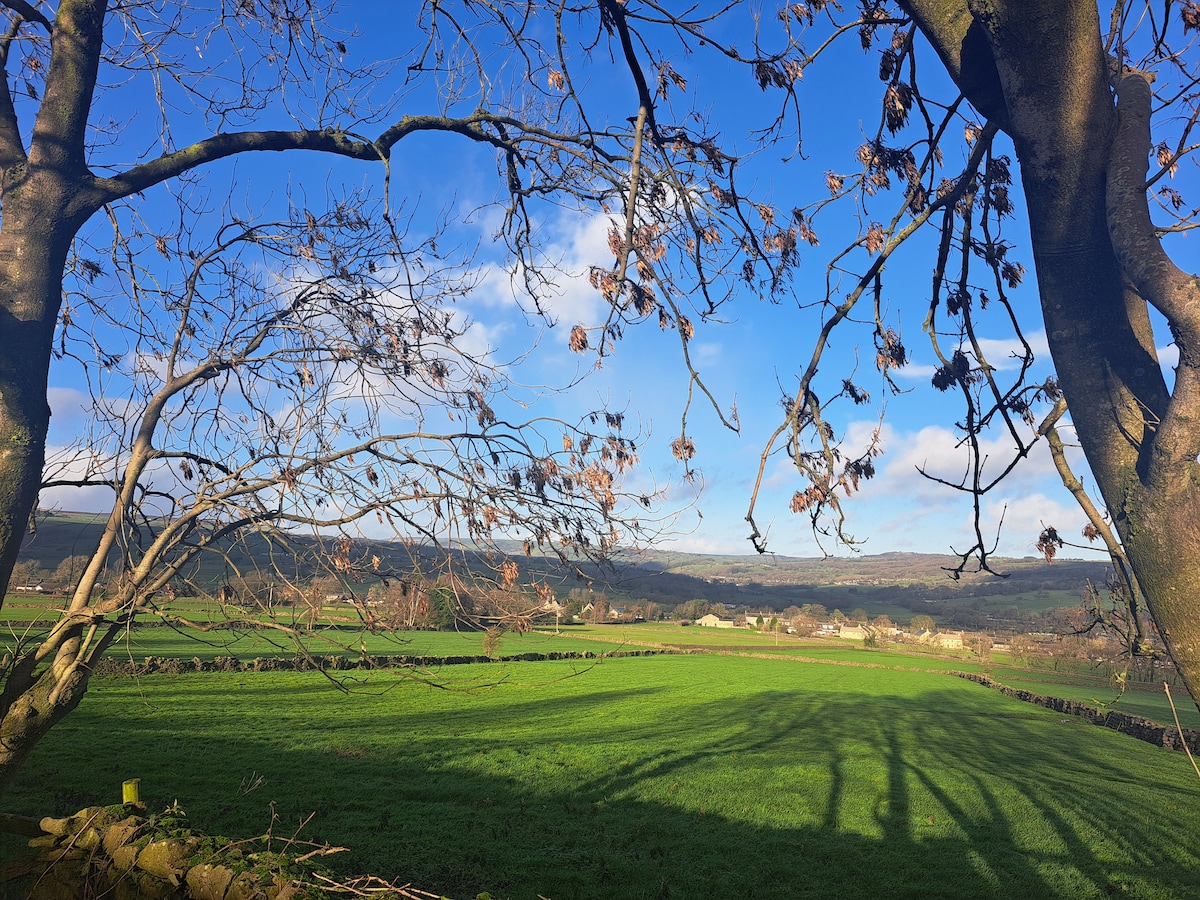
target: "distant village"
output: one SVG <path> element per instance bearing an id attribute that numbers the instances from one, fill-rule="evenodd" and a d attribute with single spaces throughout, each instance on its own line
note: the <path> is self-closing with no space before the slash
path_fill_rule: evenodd
<path id="1" fill-rule="evenodd" d="M 848 617 L 837 610 L 828 614 L 823 608 L 811 606 L 778 612 L 767 611 L 725 615 L 710 611 L 692 620 L 682 619 L 679 624 L 704 628 L 739 629 L 806 637 L 831 638 L 869 643 L 898 642 L 919 644 L 932 648 L 948 650 L 977 649 L 982 641 L 987 641 L 988 647 L 1002 652 L 1009 649 L 1006 643 L 994 641 L 991 636 L 956 630 L 938 630 L 930 616 L 917 615 L 908 628 L 899 627 L 884 615 L 868 621 L 865 615 Z M 597 604 L 586 603 L 569 620 L 614 623 L 621 622 L 634 623 L 645 620 L 639 609 L 625 606 L 613 606 L 607 609 L 602 620 L 596 618 Z M 568 608 L 552 600 L 543 610 L 543 614 L 557 615 L 561 621 Z M 1053 643 L 1055 635 L 1037 635 Z"/>
<path id="2" fill-rule="evenodd" d="M 932 616 L 915 614 L 907 625 L 899 625 L 884 615 L 872 618 L 859 608 L 847 615 L 836 609 L 831 612 L 819 604 L 808 604 L 779 611 L 730 610 L 721 605 L 697 601 L 672 608 L 652 604 L 608 605 L 601 601 L 569 606 L 552 600 L 539 611 L 542 618 L 553 616 L 557 624 L 634 624 L 647 620 L 672 621 L 687 627 L 740 630 L 784 636 L 851 641 L 867 646 L 902 644 L 938 652 L 966 652 L 986 659 L 993 651 L 1018 657 L 1085 660 L 1098 665 L 1106 665 L 1122 655 L 1123 645 L 1110 634 L 1098 629 L 1087 629 L 1082 621 L 1065 619 L 1056 631 L 990 632 L 939 628 Z M 1150 658 L 1137 661 L 1133 669 L 1162 670 L 1170 661 Z M 1131 669 L 1130 678 L 1141 680 L 1138 673 Z"/>

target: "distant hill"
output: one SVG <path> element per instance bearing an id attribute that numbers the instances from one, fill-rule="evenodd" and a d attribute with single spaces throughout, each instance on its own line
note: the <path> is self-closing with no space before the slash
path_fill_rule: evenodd
<path id="1" fill-rule="evenodd" d="M 625 559 L 640 570 L 692 576 L 710 582 L 744 585 L 877 585 L 945 587 L 954 582 L 949 572 L 960 562 L 958 556 L 904 552 L 824 558 L 811 558 L 765 555 L 710 555 L 675 552 L 648 551 Z M 1044 587 L 1063 587 L 1080 583 L 1080 579 L 1104 577 L 1105 563 L 1061 558 L 1050 564 L 1040 557 L 993 558 L 990 565 L 1004 577 L 967 570 L 958 581 L 963 586 L 1003 583 Z"/>
<path id="2" fill-rule="evenodd" d="M 628 560 L 609 578 L 609 586 L 621 595 L 641 597 L 666 605 L 701 599 L 735 608 L 782 610 L 789 607 L 815 604 L 849 613 L 857 607 L 873 617 L 884 613 L 897 622 L 906 622 L 917 613 L 932 614 L 941 625 L 986 629 L 1026 629 L 1042 620 L 1047 629 L 1056 626 L 1050 611 L 1077 606 L 1088 583 L 1104 587 L 1109 568 L 1100 561 L 1058 560 L 1051 564 L 1040 558 L 994 559 L 990 563 L 1005 578 L 985 573 L 966 572 L 957 582 L 948 574 L 959 558 L 944 554 L 892 553 L 822 559 L 775 556 L 708 555 L 650 551 Z"/>
<path id="3" fill-rule="evenodd" d="M 992 566 L 1007 577 L 968 572 L 955 582 L 946 571 L 957 564 L 957 557 L 942 554 L 890 553 L 829 558 L 804 558 L 769 555 L 712 555 L 652 550 L 619 556 L 611 570 L 585 566 L 586 586 L 621 601 L 650 600 L 667 608 L 696 599 L 737 608 L 782 610 L 791 606 L 818 604 L 848 613 L 859 607 L 872 616 L 885 614 L 902 623 L 918 612 L 932 614 L 943 624 L 973 627 L 1028 619 L 1049 610 L 1076 605 L 1088 581 L 1102 587 L 1108 574 L 1104 563 L 1061 559 L 1049 564 L 1040 558 L 993 559 Z M 39 513 L 36 531 L 27 538 L 21 557 L 51 571 L 67 556 L 89 552 L 99 540 L 105 518 L 99 514 L 46 511 Z M 264 536 L 250 532 L 224 556 L 202 564 L 197 577 L 215 584 L 235 573 L 282 563 Z M 385 542 L 368 545 L 398 571 L 412 564 L 414 547 Z M 309 578 L 316 570 L 301 557 L 318 546 L 313 538 L 293 538 L 300 551 L 292 577 Z M 523 569 L 544 568 L 542 559 L 526 559 L 521 545 L 502 546 Z M 556 588 L 564 596 L 581 583 L 565 578 Z M 470 562 L 471 552 L 463 551 L 463 559 Z"/>

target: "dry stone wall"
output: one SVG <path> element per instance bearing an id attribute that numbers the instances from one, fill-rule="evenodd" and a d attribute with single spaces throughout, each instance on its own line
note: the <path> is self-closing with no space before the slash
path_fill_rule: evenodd
<path id="1" fill-rule="evenodd" d="M 572 660 L 591 660 L 603 657 L 632 657 L 679 653 L 684 651 L 668 649 L 613 650 L 600 654 L 590 651 L 571 651 L 540 653 L 531 652 L 500 657 L 490 657 L 482 655 L 423 656 L 404 655 L 347 657 L 339 655 L 327 655 L 303 657 L 261 657 L 245 660 L 232 656 L 218 656 L 205 661 L 198 657 L 188 660 L 169 657 L 147 657 L 141 662 L 116 659 L 103 659 L 92 672 L 99 675 L 142 676 L 153 674 L 185 674 L 199 672 L 341 671 L 410 668 L 431 669 L 449 665 L 480 664 L 523 661 Z"/>
<path id="2" fill-rule="evenodd" d="M 1174 750 L 1189 750 L 1194 754 L 1200 754 L 1200 733 L 1194 730 L 1162 725 L 1145 717 L 1109 710 L 1102 710 L 1077 701 L 1041 695 L 1027 690 L 1010 687 L 980 673 L 954 672 L 957 676 L 980 684 L 1000 692 L 1005 695 L 1062 713 L 1081 717 L 1096 725 L 1108 728 L 1158 746 Z"/>

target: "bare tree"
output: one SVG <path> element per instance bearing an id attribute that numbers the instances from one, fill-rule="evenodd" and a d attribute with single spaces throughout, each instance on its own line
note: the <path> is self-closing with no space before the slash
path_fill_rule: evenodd
<path id="1" fill-rule="evenodd" d="M 885 377 L 909 358 L 885 281 L 884 265 L 926 226 L 939 236 L 923 326 L 938 362 L 932 387 L 959 394 L 964 404 L 957 426 L 971 458 L 964 479 L 937 479 L 974 497 L 976 545 L 962 550 L 960 573 L 972 557 L 987 570 L 995 538 L 984 531 L 980 503 L 1039 439 L 1034 410 L 1039 402 L 1052 406 L 1041 432 L 1048 437 L 1066 409 L 1101 500 L 1092 504 L 1076 484 L 1092 537 L 1103 534 L 1131 604 L 1144 600 L 1194 699 L 1200 699 L 1200 623 L 1191 600 L 1200 590 L 1200 494 L 1198 484 L 1200 370 L 1194 353 L 1200 283 L 1169 260 L 1162 241 L 1196 226 L 1196 212 L 1168 182 L 1179 166 L 1195 164 L 1200 74 L 1192 32 L 1200 29 L 1200 11 L 1194 2 L 1149 4 L 1119 2 L 1102 10 L 1095 2 L 1033 3 L 904 0 L 897 5 L 870 2 L 851 15 L 821 3 L 788 9 L 816 49 L 804 62 L 811 65 L 841 34 L 855 34 L 877 54 L 884 98 L 876 132 L 857 152 L 858 167 L 826 178 L 831 198 L 814 204 L 807 219 L 820 225 L 820 212 L 833 200 L 853 199 L 863 211 L 856 241 L 829 261 L 830 291 L 819 302 L 824 317 L 813 355 L 785 400 L 787 415 L 762 458 L 783 447 L 809 482 L 792 500 L 792 507 L 841 538 L 840 498 L 873 474 L 877 442 L 850 449 L 830 425 L 829 405 L 837 400 L 863 402 L 867 391 L 845 378 L 832 401 L 817 376 L 830 335 L 864 318 L 873 330 L 876 366 Z M 1043 322 L 1057 376 L 1031 382 L 1034 355 L 1011 295 L 1025 271 L 1003 232 L 1004 221 L 1018 211 L 1012 189 L 1018 174 L 1030 231 Z M 1007 373 L 987 357 L 983 336 L 1002 327 L 1019 342 L 1018 365 Z M 1180 355 L 1170 386 L 1157 359 L 1152 313 L 1163 320 Z M 959 93 L 939 97 L 925 74 L 931 50 Z M 1007 432 L 1013 449 L 1007 460 L 987 459 L 980 439 Z M 1165 224 L 1151 223 L 1150 196 Z M 1043 547 L 1053 545 L 1056 533 L 1043 535 Z"/>
<path id="2" fill-rule="evenodd" d="M 654 2 L 608 10 L 614 33 L 637 35 L 644 22 L 670 22 L 675 43 L 712 66 L 719 57 L 739 66 L 747 59 L 712 33 L 754 34 L 752 70 L 762 90 L 779 92 L 782 112 L 755 135 L 764 144 L 789 139 L 789 117 L 804 100 L 796 80 L 850 41 L 876 58 L 881 86 L 876 122 L 840 170 L 824 172 L 819 196 L 786 212 L 780 203 L 750 203 L 737 187 L 703 180 L 709 210 L 725 211 L 703 238 L 731 253 L 719 271 L 740 278 L 740 292 L 809 307 L 818 326 L 804 361 L 780 389 L 783 420 L 767 439 L 747 514 L 753 545 L 764 553 L 768 542 L 757 523 L 763 484 L 778 455 L 790 457 L 804 482 L 789 500 L 791 512 L 809 517 L 816 534 L 849 544 L 842 501 L 875 475 L 881 435 L 853 445 L 838 429 L 839 409 L 874 402 L 863 372 L 841 368 L 827 352 L 834 337 L 868 346 L 883 396 L 898 389 L 893 377 L 911 358 L 902 325 L 911 285 L 888 285 L 887 266 L 903 254 L 933 251 L 931 283 L 915 308 L 937 364 L 931 386 L 962 401 L 956 424 L 967 463 L 961 478 L 930 471 L 925 475 L 970 497 L 975 507 L 973 545 L 960 548 L 955 577 L 972 564 L 988 572 L 997 538 L 986 523 L 982 504 L 1065 415 L 1087 460 L 1099 499 L 1082 503 L 1089 534 L 1102 535 L 1132 604 L 1144 602 L 1194 698 L 1200 700 L 1200 623 L 1190 599 L 1200 593 L 1200 469 L 1200 367 L 1195 352 L 1200 281 L 1171 262 L 1163 243 L 1196 227 L 1198 212 L 1169 181 L 1178 169 L 1196 164 L 1200 71 L 1193 32 L 1200 31 L 1200 7 L 1192 0 L 1164 4 L 979 0 L 870 0 L 850 10 L 825 2 L 779 5 L 770 21 L 737 3 L 721 11 L 724 30 L 682 24 Z M 689 218 L 664 224 L 634 203 L 627 241 L 613 240 L 619 269 L 629 246 L 648 270 L 693 239 Z M 1005 225 L 1022 212 L 1027 219 L 1041 312 L 1055 374 L 1035 376 L 1035 352 L 1015 292 L 1028 273 Z M 858 227 L 826 255 L 824 292 L 800 291 L 791 279 L 802 249 L 811 260 L 819 231 L 842 224 L 832 211 L 849 205 Z M 684 62 L 662 56 L 661 44 L 634 42 L 633 58 L 647 60 L 673 84 L 688 80 Z M 1172 385 L 1163 377 L 1153 321 L 1163 322 L 1180 354 Z M 697 454 L 686 414 L 673 451 L 687 466 Z M 711 142 L 713 158 L 743 173 L 754 161 L 724 153 Z M 1011 360 L 989 359 L 989 338 L 1017 348 Z M 985 450 L 985 439 L 1005 438 L 1012 449 L 1003 459 Z M 641 169 L 676 173 L 678 167 L 652 156 Z M 648 102 L 648 123 L 667 105 L 658 96 Z M 636 240 L 642 222 L 656 225 L 652 240 Z M 738 216 L 754 235 L 725 230 Z M 735 17 L 748 11 L 754 26 L 739 30 Z M 698 311 L 702 325 L 720 305 Z M 1162 223 L 1150 220 L 1151 200 Z"/>
<path id="3" fill-rule="evenodd" d="M 871 402 L 856 373 L 823 370 L 830 338 L 863 322 L 885 392 L 909 356 L 885 267 L 923 229 L 939 236 L 922 325 L 939 363 L 932 386 L 961 396 L 967 477 L 945 482 L 976 501 L 976 542 L 961 555 L 987 569 L 993 541 L 983 528 L 982 499 L 1038 440 L 1034 409 L 1062 396 L 1130 569 L 1194 698 L 1200 695 L 1200 623 L 1189 600 L 1200 589 L 1196 427 L 1195 283 L 1160 253 L 1163 233 L 1191 228 L 1193 215 L 1163 179 L 1194 156 L 1197 79 L 1189 33 L 1200 25 L 1194 1 L 1097 7 L 1094 2 L 1022 3 L 975 0 L 869 0 L 850 13 L 825 2 L 786 5 L 770 22 L 748 4 L 681 13 L 654 2 L 423 4 L 413 44 L 395 62 L 355 66 L 333 11 L 299 0 L 205 8 L 64 0 L 54 7 L 7 0 L 0 89 L 0 303 L 0 583 L 6 583 L 43 479 L 49 365 L 56 351 L 85 363 L 100 384 L 120 359 L 141 358 L 140 414 L 114 402 L 105 414 L 119 440 L 77 481 L 111 483 L 118 499 L 105 538 L 125 559 L 124 604 L 90 612 L 78 591 L 57 639 L 6 670 L 0 738 L 9 753 L 0 785 L 40 735 L 83 697 L 91 652 L 173 576 L 150 546 L 187 556 L 234 532 L 279 522 L 333 527 L 378 512 L 424 538 L 444 537 L 451 518 L 473 539 L 532 518 L 531 541 L 567 538 L 566 552 L 608 549 L 591 526 L 612 524 L 616 476 L 634 449 L 602 411 L 593 442 L 569 425 L 552 427 L 562 451 L 497 412 L 504 379 L 493 361 L 458 356 L 457 324 L 433 299 L 455 294 L 452 259 L 431 284 L 402 270 L 407 252 L 440 259 L 429 235 L 406 232 L 397 149 L 420 133 L 488 150 L 496 162 L 499 233 L 533 316 L 561 274 L 540 241 L 539 215 L 552 205 L 609 217 L 611 255 L 586 273 L 610 311 L 603 324 L 570 323 L 569 346 L 606 358 L 629 327 L 649 323 L 673 334 L 689 385 L 732 428 L 739 421 L 709 394 L 690 356 L 689 342 L 734 296 L 797 301 L 819 317 L 811 354 L 781 395 L 785 418 L 764 451 L 760 479 L 777 450 L 789 455 L 806 481 L 789 504 L 822 532 L 844 540 L 841 499 L 874 474 L 879 438 L 852 448 L 834 428 L 834 406 Z M 878 125 L 812 203 L 785 208 L 747 196 L 756 149 L 782 142 L 792 155 L 801 74 L 849 38 L 877 55 L 882 86 Z M 140 199 L 175 197 L 188 224 L 208 209 L 197 180 L 235 155 L 300 149 L 374 165 L 381 174 L 378 215 L 359 215 L 375 201 L 348 192 L 317 210 L 295 200 L 285 216 L 226 213 L 208 234 L 160 228 Z M 739 155 L 688 87 L 690 59 L 746 73 L 779 104 Z M 1010 296 L 1025 270 L 1003 232 L 1019 174 L 1056 378 L 1032 380 L 1034 354 Z M 861 227 L 829 257 L 824 295 L 795 296 L 791 273 L 837 204 L 854 204 Z M 422 420 L 412 404 L 447 402 L 463 424 L 454 432 L 374 427 Z M 1170 388 L 1156 359 L 1150 308 L 1164 316 L 1182 353 Z M 120 125 L 131 94 L 157 102 L 157 134 L 140 143 Z M 1014 371 L 988 361 L 982 336 L 1007 326 L 1023 348 Z M 309 427 L 309 403 L 346 411 L 349 394 L 366 397 L 336 435 Z M 1014 452 L 998 465 L 980 450 L 992 430 L 1009 435 Z M 687 426 L 689 407 L 671 449 L 688 468 L 698 449 Z M 932 53 L 955 87 L 941 97 L 922 75 Z M 425 344 L 414 352 L 391 344 L 414 321 Z M 215 298 L 225 292 L 248 303 L 246 317 L 229 317 Z M 1150 224 L 1146 188 L 1162 199 L 1169 225 Z M 155 254 L 178 265 L 168 291 L 148 288 L 164 271 Z M 764 551 L 756 488 L 748 515 L 755 546 Z M 271 260 L 272 285 L 244 261 L 251 251 Z M 331 566 L 370 565 L 333 545 Z M 286 389 L 300 402 L 284 411 L 266 397 Z M 192 396 L 218 411 L 188 419 Z M 104 348 L 119 329 L 127 334 L 118 357 Z M 182 435 L 209 440 L 193 459 Z M 76 325 L 74 304 L 92 307 L 88 324 Z M 1159 169 L 1147 177 L 1143 164 L 1153 146 Z M 390 384 L 411 392 L 391 409 Z M 189 519 L 180 496 L 206 509 Z M 370 250 L 346 254 L 364 232 Z"/>
<path id="4" fill-rule="evenodd" d="M 541 217 L 563 210 L 611 216 L 614 262 L 584 273 L 611 304 L 603 326 L 573 325 L 563 342 L 605 357 L 628 325 L 649 321 L 674 334 L 685 367 L 694 327 L 680 302 L 693 289 L 702 312 L 715 310 L 732 291 L 722 274 L 749 256 L 784 276 L 795 255 L 785 236 L 762 242 L 735 187 L 736 158 L 718 149 L 708 123 L 688 112 L 670 120 L 654 101 L 685 87 L 664 57 L 640 58 L 660 35 L 699 40 L 708 18 L 636 18 L 614 0 L 576 11 L 529 1 L 493 6 L 429 3 L 414 10 L 413 43 L 391 60 L 354 63 L 355 36 L 332 6 L 310 0 L 144 6 L 92 0 L 0 3 L 7 29 L 0 38 L 0 305 L 0 586 L 6 586 L 40 489 L 107 486 L 115 498 L 100 541 L 53 630 L 6 655 L 0 697 L 0 790 L 43 734 L 82 700 L 94 660 L 141 614 L 164 614 L 170 594 L 215 552 L 233 565 L 237 540 L 273 546 L 281 576 L 300 554 L 343 577 L 374 573 L 380 562 L 343 535 L 367 517 L 419 546 L 441 548 L 445 565 L 457 540 L 481 547 L 500 591 L 514 593 L 518 571 L 492 541 L 510 537 L 563 562 L 599 557 L 653 525 L 654 490 L 623 497 L 620 477 L 638 458 L 621 411 L 595 410 L 570 423 L 527 414 L 502 361 L 463 340 L 467 323 L 451 305 L 472 288 L 472 250 L 451 251 L 407 189 L 399 151 L 418 134 L 475 149 L 495 162 L 499 241 L 528 315 L 550 319 L 543 301 L 566 276 L 542 242 Z M 374 171 L 373 188 L 342 188 L 335 173 L 320 197 L 276 181 L 272 199 L 250 199 L 229 161 L 250 154 L 303 151 Z M 81 369 L 97 410 L 76 454 L 46 462 L 50 366 Z M 574 66 L 603 43 L 624 94 L 598 88 Z M 740 65 L 786 71 L 785 57 L 725 51 Z M 536 610 L 549 588 L 543 581 L 526 602 Z M 719 203 L 693 191 L 696 184 L 710 185 Z M 498 617 L 523 616 L 507 602 Z M 301 543 L 300 528 L 324 538 Z"/>

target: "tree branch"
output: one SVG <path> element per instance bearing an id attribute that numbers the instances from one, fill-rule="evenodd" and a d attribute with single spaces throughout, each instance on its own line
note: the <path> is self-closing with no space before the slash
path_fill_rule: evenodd
<path id="1" fill-rule="evenodd" d="M 982 26 L 976 19 L 965 0 L 900 0 L 900 4 L 935 50 L 956 85 L 981 114 L 1007 132 L 1010 126 L 1007 107 L 989 40 Z"/>
<path id="2" fill-rule="evenodd" d="M 21 138 L 17 117 L 8 80 L 8 49 L 21 24 L 19 19 L 13 22 L 2 44 L 3 51 L 0 55 L 0 169 L 6 169 L 25 160 L 25 153 Z"/>
<path id="3" fill-rule="evenodd" d="M 52 32 L 50 60 L 42 102 L 35 122 L 30 156 L 31 162 L 74 174 L 82 171 L 85 165 L 86 135 L 103 44 L 103 29 L 108 0 L 63 0 Z"/>
<path id="4" fill-rule="evenodd" d="M 42 25 L 49 34 L 53 34 L 55 24 L 29 3 L 24 0 L 0 0 L 0 5 L 8 8 L 27 21 L 32 21 Z"/>
<path id="5" fill-rule="evenodd" d="M 1175 387 L 1156 440 L 1164 477 L 1171 477 L 1174 464 L 1194 463 L 1200 452 L 1200 278 L 1183 271 L 1172 261 L 1163 248 L 1151 220 L 1145 187 L 1151 143 L 1150 119 L 1153 96 L 1148 78 L 1142 73 L 1131 71 L 1116 76 L 1118 125 L 1111 151 L 1106 192 L 1107 221 L 1112 245 L 1123 270 L 1143 298 L 1166 317 L 1180 354 Z"/>
<path id="6" fill-rule="evenodd" d="M 1151 145 L 1150 119 L 1153 96 L 1148 79 L 1142 73 L 1128 72 L 1117 78 L 1118 129 L 1112 145 L 1107 184 L 1107 212 L 1110 237 L 1123 269 L 1141 295 L 1170 321 L 1178 341 L 1182 329 L 1193 343 L 1200 332 L 1200 318 L 1197 313 L 1200 296 L 1200 279 L 1181 270 L 1166 254 L 1151 221 L 1145 186 Z"/>
<path id="7" fill-rule="evenodd" d="M 100 204 L 108 203 L 141 191 L 206 164 L 242 153 L 253 152 L 304 150 L 333 154 L 351 159 L 375 162 L 388 160 L 395 144 L 414 132 L 445 132 L 459 134 L 475 142 L 489 144 L 503 150 L 511 150 L 518 140 L 490 133 L 484 126 L 491 125 L 515 129 L 519 134 L 547 138 L 566 143 L 581 143 L 579 136 L 562 135 L 534 128 L 512 117 L 479 112 L 461 119 L 438 116 L 405 116 L 373 141 L 340 130 L 256 131 L 218 134 L 175 152 L 164 155 L 119 175 L 96 181 Z"/>

